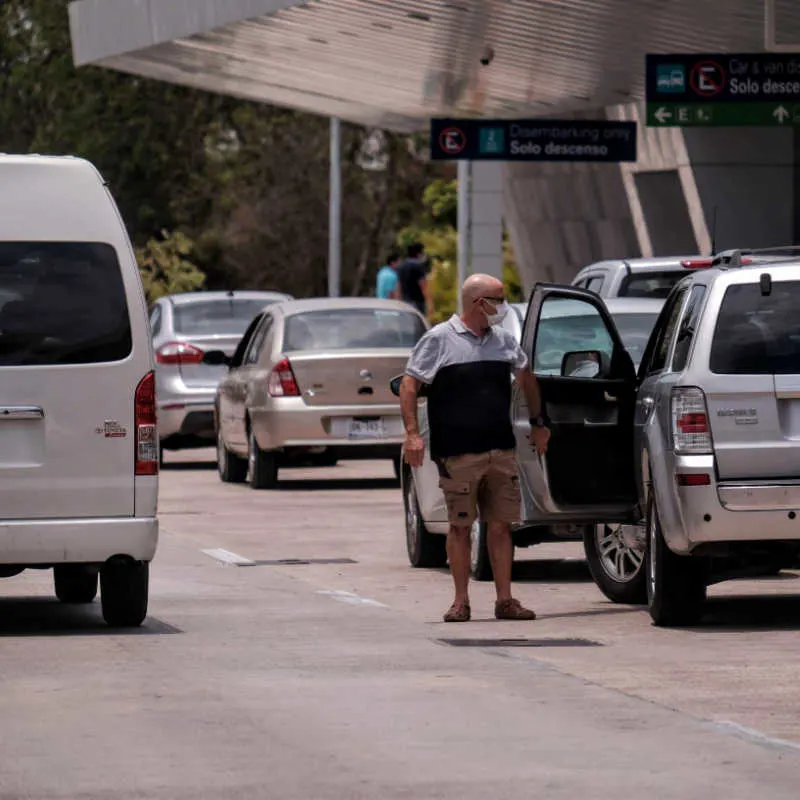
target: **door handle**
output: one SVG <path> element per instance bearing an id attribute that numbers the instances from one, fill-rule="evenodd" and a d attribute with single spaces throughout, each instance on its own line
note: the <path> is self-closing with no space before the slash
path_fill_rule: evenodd
<path id="1" fill-rule="evenodd" d="M 28 420 L 43 419 L 45 416 L 44 410 L 40 407 L 34 406 L 12 406 L 8 407 L 0 407 L 0 421 L 13 419 L 16 420 L 24 419 Z"/>
<path id="2" fill-rule="evenodd" d="M 606 402 L 616 402 L 618 401 L 618 397 L 610 395 L 607 391 L 604 391 L 604 398 Z"/>
<path id="3" fill-rule="evenodd" d="M 613 427 L 617 425 L 617 421 L 595 421 L 584 419 L 584 426 L 589 427 Z"/>

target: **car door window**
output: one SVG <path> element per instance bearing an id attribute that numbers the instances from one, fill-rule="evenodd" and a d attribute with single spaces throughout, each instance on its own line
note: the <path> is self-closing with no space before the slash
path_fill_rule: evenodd
<path id="1" fill-rule="evenodd" d="M 161 331 L 162 319 L 162 314 L 160 306 L 156 306 L 152 309 L 150 317 L 151 334 L 154 338 L 159 335 Z"/>
<path id="2" fill-rule="evenodd" d="M 230 368 L 233 369 L 239 367 L 243 364 L 245 354 L 258 327 L 264 316 L 263 314 L 253 319 L 239 343 L 235 352 L 230 361 Z"/>
<path id="3" fill-rule="evenodd" d="M 667 303 L 657 324 L 642 363 L 641 375 L 647 375 L 662 371 L 666 368 L 671 343 L 675 333 L 681 310 L 688 289 L 681 289 L 673 294 Z"/>
<path id="4" fill-rule="evenodd" d="M 587 289 L 596 293 L 599 293 L 602 288 L 604 281 L 604 276 L 600 275 L 596 275 L 598 276 L 593 276 L 587 281 L 586 286 Z"/>
<path id="5" fill-rule="evenodd" d="M 604 320 L 596 306 L 584 300 L 554 296 L 547 296 L 542 303 L 533 351 L 533 371 L 539 375 L 561 375 L 565 359 L 569 355 L 570 368 L 568 373 L 570 377 L 593 377 L 600 372 L 600 363 L 610 363 L 614 347 Z"/>
<path id="6" fill-rule="evenodd" d="M 706 287 L 698 284 L 691 288 L 686 309 L 678 330 L 672 364 L 672 371 L 677 372 L 682 371 L 686 366 L 703 304 L 706 291 Z"/>
<path id="7" fill-rule="evenodd" d="M 272 317 L 266 314 L 262 323 L 253 336 L 244 358 L 244 365 L 252 365 L 258 362 L 263 345 L 271 327 L 272 323 Z"/>

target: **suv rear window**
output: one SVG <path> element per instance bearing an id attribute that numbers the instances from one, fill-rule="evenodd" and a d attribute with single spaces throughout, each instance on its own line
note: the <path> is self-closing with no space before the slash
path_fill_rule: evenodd
<path id="1" fill-rule="evenodd" d="M 621 297 L 646 298 L 656 298 L 665 299 L 670 293 L 675 284 L 688 274 L 682 270 L 670 270 L 672 271 L 635 273 L 624 276 L 617 295 Z"/>
<path id="2" fill-rule="evenodd" d="M 132 336 L 124 286 L 116 253 L 111 245 L 92 243 L 0 242 L 0 366 L 85 364 L 117 361 L 125 358 L 132 352 Z"/>
<path id="3" fill-rule="evenodd" d="M 759 284 L 733 285 L 726 290 L 719 313 L 711 349 L 710 368 L 712 372 L 720 374 L 800 374 L 800 316 L 797 311 L 800 306 L 800 281 L 787 282 L 773 282 L 770 295 L 762 295 Z"/>
<path id="4" fill-rule="evenodd" d="M 218 298 L 197 300 L 173 304 L 173 324 L 175 332 L 186 336 L 207 334 L 224 335 L 243 335 L 250 323 L 262 309 L 276 301 L 266 298 L 247 299 L 241 298 Z"/>

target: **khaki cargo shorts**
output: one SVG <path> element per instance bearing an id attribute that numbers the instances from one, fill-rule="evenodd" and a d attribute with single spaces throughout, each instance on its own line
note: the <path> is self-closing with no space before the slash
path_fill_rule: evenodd
<path id="1" fill-rule="evenodd" d="M 439 485 L 444 494 L 448 512 L 448 518 L 451 525 L 470 527 L 478 516 L 485 522 L 500 522 L 513 523 L 519 521 L 521 500 L 515 450 L 493 450 L 485 453 L 460 455 L 436 460 L 440 475 Z"/>

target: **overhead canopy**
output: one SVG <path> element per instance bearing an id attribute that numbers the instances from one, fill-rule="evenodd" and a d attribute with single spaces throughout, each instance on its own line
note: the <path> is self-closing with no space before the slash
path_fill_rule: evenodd
<path id="1" fill-rule="evenodd" d="M 103 0 L 76 0 L 70 7 L 74 57 L 77 65 L 96 64 L 117 70 L 278 105 L 289 106 L 368 125 L 408 131 L 424 128 L 431 116 L 464 114 L 492 116 L 552 116 L 625 103 L 642 97 L 645 52 L 748 52 L 764 50 L 765 5 L 757 0 L 447 0 Z M 800 4 L 791 0 L 771 0 L 781 43 L 800 42 Z"/>

